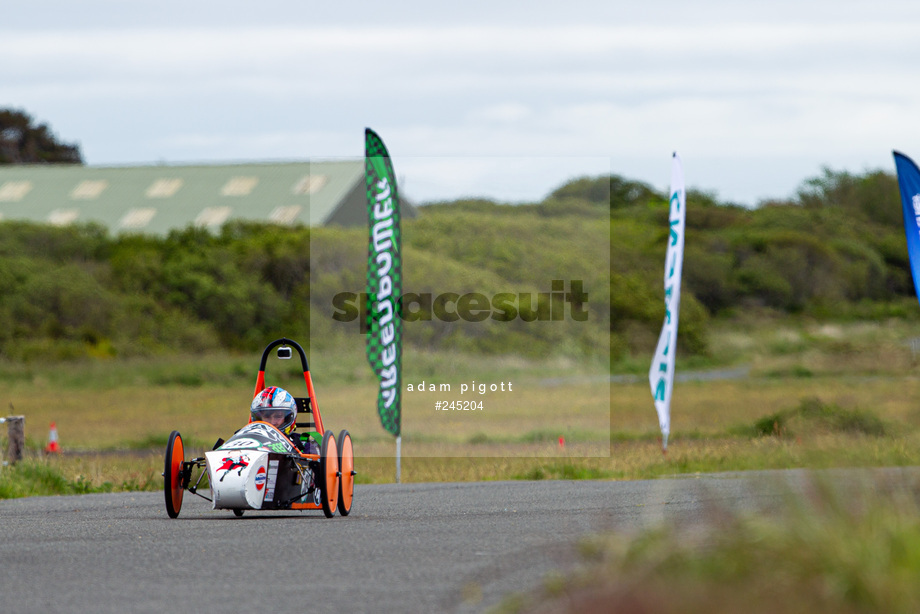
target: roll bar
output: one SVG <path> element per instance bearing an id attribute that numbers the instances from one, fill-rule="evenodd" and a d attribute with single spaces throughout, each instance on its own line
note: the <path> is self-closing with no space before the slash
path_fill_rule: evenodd
<path id="1" fill-rule="evenodd" d="M 265 370 L 269 353 L 275 348 L 281 346 L 287 346 L 296 349 L 301 359 L 306 387 L 308 395 L 306 398 L 313 416 L 317 431 L 322 434 L 325 432 L 321 415 L 315 395 L 306 355 L 302 347 L 296 342 L 287 338 L 282 338 L 272 342 L 265 348 L 261 359 L 259 371 L 255 388 L 254 397 L 260 392 L 265 389 Z"/>

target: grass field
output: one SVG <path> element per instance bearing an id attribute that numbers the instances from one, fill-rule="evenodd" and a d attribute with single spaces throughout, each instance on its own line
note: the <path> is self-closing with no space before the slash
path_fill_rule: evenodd
<path id="1" fill-rule="evenodd" d="M 678 360 L 679 377 L 720 367 L 743 367 L 748 375 L 739 379 L 678 381 L 675 386 L 668 453 L 662 455 L 657 420 L 641 364 L 623 363 L 614 368 L 634 375 L 606 382 L 606 366 L 553 359 L 542 361 L 419 352 L 406 359 L 404 384 L 450 385 L 451 392 L 403 392 L 402 481 L 461 481 L 491 479 L 596 478 L 629 479 L 698 472 L 795 467 L 871 466 L 920 464 L 920 367 L 905 340 L 911 337 L 913 324 L 900 322 L 834 324 L 788 321 L 716 326 L 709 359 Z M 180 430 L 192 454 L 210 448 L 218 437 L 225 438 L 246 421 L 259 357 L 223 355 L 123 361 L 112 360 L 59 364 L 0 364 L 1 401 L 11 414 L 26 415 L 28 460 L 0 473 L 0 497 L 75 489 L 159 489 L 163 447 L 171 430 Z M 354 438 L 360 482 L 386 482 L 394 480 L 394 439 L 383 431 L 374 412 L 375 386 L 359 348 L 310 358 L 317 396 L 328 429 L 348 429 Z M 298 365 L 273 361 L 268 366 L 268 380 L 296 391 L 304 389 Z M 31 489 L 23 485 L 26 470 L 58 476 L 66 486 Z M 437 401 L 482 401 L 482 411 L 439 411 L 433 408 Z M 51 421 L 55 421 L 64 455 L 50 457 L 42 455 Z M 478 393 L 478 385 L 513 384 L 512 391 Z M 6 450 L 5 431 L 0 431 L 0 449 Z"/>

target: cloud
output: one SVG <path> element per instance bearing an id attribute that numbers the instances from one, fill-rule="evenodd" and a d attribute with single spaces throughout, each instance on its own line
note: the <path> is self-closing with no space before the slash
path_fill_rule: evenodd
<path id="1" fill-rule="evenodd" d="M 643 181 L 658 176 L 657 159 L 678 148 L 690 169 L 700 160 L 712 187 L 732 186 L 727 196 L 749 201 L 762 195 L 752 172 L 725 162 L 756 158 L 785 173 L 775 185 L 791 185 L 789 160 L 803 165 L 795 182 L 828 162 L 860 160 L 875 164 L 892 146 L 920 148 L 920 135 L 909 120 L 920 112 L 920 80 L 913 79 L 915 58 L 920 56 L 920 13 L 909 4 L 886 2 L 869 10 L 854 1 L 822 5 L 825 10 L 782 1 L 766 13 L 725 1 L 688 6 L 669 1 L 660 15 L 645 5 L 616 9 L 600 3 L 575 2 L 555 20 L 548 2 L 538 2 L 519 20 L 510 9 L 478 24 L 460 11 L 441 12 L 418 3 L 419 13 L 403 19 L 355 19 L 355 26 L 325 8 L 314 18 L 286 3 L 285 20 L 248 12 L 244 3 L 232 2 L 212 26 L 202 12 L 171 26 L 167 17 L 149 18 L 150 27 L 135 27 L 142 21 L 111 18 L 116 23 L 0 29 L 0 55 L 17 60 L 0 64 L 0 105 L 24 108 L 53 126 L 67 140 L 79 139 L 89 163 L 297 158 L 361 155 L 360 131 L 369 124 L 382 133 L 392 151 L 417 158 L 497 156 L 490 169 L 519 156 L 555 156 L 562 160 L 605 158 Z M 461 194 L 488 183 L 486 169 L 470 163 L 466 176 L 478 178 L 466 187 L 441 165 L 418 164 L 412 168 L 439 172 L 435 181 L 414 180 L 436 198 L 438 185 Z M 524 199 L 554 186 L 530 176 L 518 185 Z M 180 15 L 177 4 L 166 1 L 167 15 Z M 502 194 L 512 193 L 495 181 Z"/>

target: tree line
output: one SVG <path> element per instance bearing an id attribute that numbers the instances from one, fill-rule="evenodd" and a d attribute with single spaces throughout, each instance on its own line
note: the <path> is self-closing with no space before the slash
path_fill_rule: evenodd
<path id="1" fill-rule="evenodd" d="M 49 163 L 82 164 L 83 158 L 78 145 L 60 142 L 46 123 L 36 124 L 33 118 L 24 110 L 8 109 L 0 109 L 0 164 L 34 164 Z"/>
<path id="2" fill-rule="evenodd" d="M 365 229 L 286 227 L 236 222 L 215 233 L 189 227 L 165 236 L 112 235 L 97 225 L 54 227 L 7 220 L 0 225 L 0 354 L 16 361 L 37 355 L 65 358 L 218 350 L 257 351 L 268 338 L 285 335 L 332 337 L 338 334 L 325 310 L 341 292 L 362 292 L 366 261 Z M 433 296 L 444 294 L 550 293 L 553 281 L 580 280 L 588 294 L 589 325 L 533 325 L 517 320 L 496 327 L 424 317 L 407 329 L 406 341 L 416 347 L 535 356 L 563 353 L 578 357 L 606 355 L 614 360 L 651 354 L 664 314 L 662 279 L 668 228 L 667 195 L 639 182 L 613 175 L 572 179 L 538 203 L 509 205 L 483 200 L 463 200 L 425 205 L 417 219 L 404 220 L 404 291 Z M 685 354 L 707 354 L 710 323 L 754 310 L 837 319 L 917 316 L 895 176 L 878 170 L 859 175 L 829 170 L 806 181 L 792 199 L 766 202 L 752 209 L 720 201 L 712 194 L 689 190 L 679 349 Z"/>

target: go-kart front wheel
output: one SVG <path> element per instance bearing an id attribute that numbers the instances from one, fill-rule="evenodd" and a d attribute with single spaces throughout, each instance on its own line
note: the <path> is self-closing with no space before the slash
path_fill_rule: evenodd
<path id="1" fill-rule="evenodd" d="M 333 517 L 336 511 L 338 502 L 339 476 L 338 456 L 336 440 L 332 431 L 327 430 L 324 434 L 320 454 L 321 505 L 324 513 L 327 518 Z"/>
<path id="2" fill-rule="evenodd" d="M 184 489 L 181 482 L 184 457 L 184 447 L 179 431 L 173 431 L 170 436 L 166 447 L 164 473 L 164 486 L 166 510 L 170 518 L 177 518 L 181 509 Z"/>
<path id="3" fill-rule="evenodd" d="M 342 430 L 339 435 L 337 440 L 339 469 L 338 510 L 341 516 L 348 516 L 351 510 L 353 498 L 354 484 L 354 468 L 353 447 L 351 437 L 347 430 Z"/>

